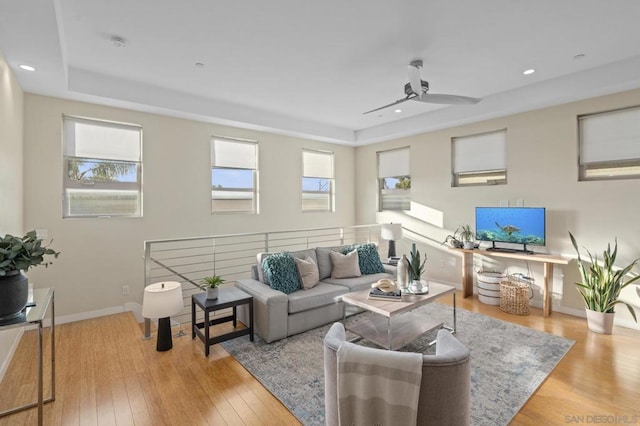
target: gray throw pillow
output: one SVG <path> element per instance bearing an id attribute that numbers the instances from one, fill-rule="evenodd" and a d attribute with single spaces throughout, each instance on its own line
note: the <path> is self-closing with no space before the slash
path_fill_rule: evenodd
<path id="1" fill-rule="evenodd" d="M 304 290 L 310 289 L 319 283 L 319 273 L 317 265 L 315 261 L 309 255 L 303 259 L 298 258 L 294 258 L 299 275 L 302 286 Z"/>
<path id="2" fill-rule="evenodd" d="M 345 255 L 341 253 L 333 251 L 329 253 L 332 265 L 331 279 L 341 278 L 349 278 L 361 276 L 359 265 L 358 253 L 356 249 Z"/>

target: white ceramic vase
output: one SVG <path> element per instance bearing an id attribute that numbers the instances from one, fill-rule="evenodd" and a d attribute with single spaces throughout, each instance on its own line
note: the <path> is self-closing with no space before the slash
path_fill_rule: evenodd
<path id="1" fill-rule="evenodd" d="M 612 334 L 612 330 L 613 326 L 615 313 L 606 313 L 594 311 L 585 308 L 589 330 L 597 333 L 606 334 Z"/>
<path id="2" fill-rule="evenodd" d="M 217 286 L 216 288 L 207 287 L 206 293 L 207 297 L 206 296 L 207 300 L 213 300 L 218 298 L 218 290 Z"/>

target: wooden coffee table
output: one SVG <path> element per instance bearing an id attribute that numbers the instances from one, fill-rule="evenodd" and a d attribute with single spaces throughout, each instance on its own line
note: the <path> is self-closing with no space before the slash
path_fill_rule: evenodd
<path id="1" fill-rule="evenodd" d="M 346 329 L 361 337 L 366 339 L 390 350 L 395 350 L 401 348 L 426 333 L 437 328 L 446 328 L 455 333 L 456 329 L 456 310 L 455 287 L 435 282 L 429 280 L 429 293 L 424 295 L 416 295 L 406 294 L 399 300 L 390 300 L 372 299 L 368 298 L 369 290 L 349 293 L 342 296 L 342 300 L 345 304 L 345 312 L 343 320 Z M 453 297 L 453 328 L 447 327 L 441 322 L 431 319 L 428 314 L 414 311 L 418 308 L 450 293 Z M 356 306 L 376 314 L 369 320 L 355 321 L 351 323 L 346 322 L 346 304 Z"/>

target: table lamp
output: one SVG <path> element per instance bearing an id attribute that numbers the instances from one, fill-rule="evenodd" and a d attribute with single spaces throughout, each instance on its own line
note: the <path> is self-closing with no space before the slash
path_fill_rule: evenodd
<path id="1" fill-rule="evenodd" d="M 402 238 L 402 228 L 401 224 L 396 224 L 391 223 L 387 224 L 381 224 L 381 238 L 389 241 L 388 257 L 391 258 L 396 256 L 396 252 L 395 241 Z"/>
<path id="2" fill-rule="evenodd" d="M 172 348 L 171 326 L 169 317 L 179 312 L 183 309 L 183 301 L 182 297 L 181 284 L 177 282 L 168 281 L 164 282 L 155 283 L 145 287 L 143 300 L 142 313 L 142 317 L 149 318 L 158 319 L 157 345 L 156 347 L 157 351 L 166 351 Z"/>

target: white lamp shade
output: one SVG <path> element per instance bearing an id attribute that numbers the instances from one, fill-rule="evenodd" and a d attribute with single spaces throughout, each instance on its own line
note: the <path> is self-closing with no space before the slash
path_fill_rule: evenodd
<path id="1" fill-rule="evenodd" d="M 145 287 L 143 301 L 142 312 L 142 316 L 146 318 L 165 318 L 180 312 L 183 308 L 183 303 L 181 287 L 181 283 L 169 281 L 170 282 L 163 282 L 155 283 Z"/>
<path id="2" fill-rule="evenodd" d="M 394 241 L 398 240 L 402 238 L 402 228 L 401 224 L 388 223 L 390 224 L 381 224 L 381 238 L 385 240 L 390 240 Z"/>

